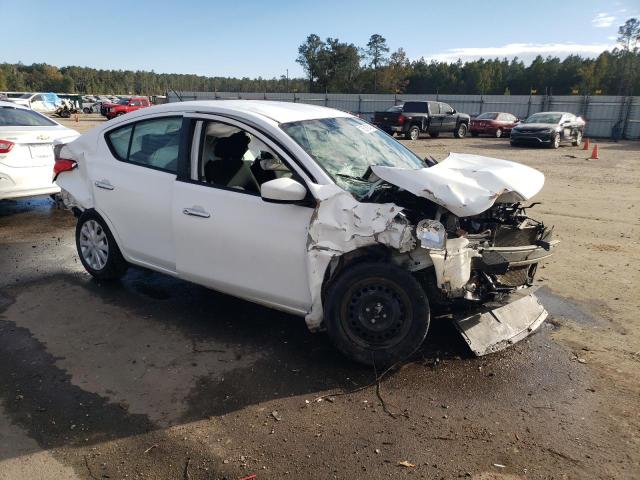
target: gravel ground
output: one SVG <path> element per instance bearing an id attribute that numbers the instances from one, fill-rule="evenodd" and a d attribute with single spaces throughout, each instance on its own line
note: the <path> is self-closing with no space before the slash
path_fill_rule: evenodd
<path id="1" fill-rule="evenodd" d="M 152 479 L 239 479 L 255 473 L 257 479 L 400 478 L 551 479 L 570 478 L 638 479 L 640 456 L 638 413 L 640 343 L 637 290 L 640 285 L 639 221 L 640 143 L 599 143 L 601 160 L 587 161 L 585 152 L 570 146 L 556 150 L 511 148 L 505 139 L 443 137 L 405 143 L 416 152 L 443 160 L 449 151 L 473 153 L 518 161 L 542 170 L 548 179 L 532 215 L 554 225 L 562 245 L 538 274 L 541 296 L 551 315 L 538 333 L 509 350 L 479 359 L 471 357 L 455 330 L 445 323 L 436 324 L 418 356 L 380 382 L 380 398 L 374 386 L 343 395 L 373 382 L 375 371 L 346 362 L 321 334 L 308 334 L 302 320 L 149 271 L 132 269 L 120 284 L 100 284 L 85 274 L 75 253 L 72 215 L 57 209 L 48 198 L 0 202 L 0 479 Z M 67 124 L 83 131 L 102 120 L 89 114 Z"/>

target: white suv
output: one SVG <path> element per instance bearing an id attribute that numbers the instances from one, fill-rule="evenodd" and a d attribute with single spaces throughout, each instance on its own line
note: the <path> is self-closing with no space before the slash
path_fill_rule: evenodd
<path id="1" fill-rule="evenodd" d="M 342 353 L 362 363 L 388 365 L 413 354 L 427 335 L 432 310 L 454 312 L 453 319 L 476 355 L 498 350 L 530 334 L 544 319 L 547 313 L 529 290 L 538 261 L 550 255 L 553 243 L 549 229 L 527 217 L 519 203 L 542 189 L 543 174 L 520 164 L 470 155 L 454 154 L 439 164 L 421 159 L 390 136 L 350 114 L 328 108 L 290 103 L 243 100 L 175 103 L 145 109 L 104 124 L 58 150 L 55 170 L 65 203 L 78 217 L 76 236 L 79 257 L 89 273 L 102 280 L 121 277 L 132 263 L 304 317 L 311 330 L 325 330 Z M 502 302 L 473 314 L 456 314 L 456 308 L 482 305 L 488 302 Z"/>

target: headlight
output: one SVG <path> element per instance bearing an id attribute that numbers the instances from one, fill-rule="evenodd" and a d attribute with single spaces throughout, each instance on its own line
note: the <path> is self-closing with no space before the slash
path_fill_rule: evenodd
<path id="1" fill-rule="evenodd" d="M 420 240 L 422 248 L 429 249 L 436 249 L 441 250 L 445 248 L 446 240 L 446 231 L 444 225 L 435 220 L 425 219 L 419 222 L 416 227 L 416 237 Z"/>

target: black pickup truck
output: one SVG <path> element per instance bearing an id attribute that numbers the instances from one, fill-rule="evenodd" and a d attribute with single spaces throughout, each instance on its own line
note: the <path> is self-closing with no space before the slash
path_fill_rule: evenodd
<path id="1" fill-rule="evenodd" d="M 441 132 L 453 132 L 456 139 L 465 137 L 469 129 L 470 115 L 458 112 L 448 104 L 434 101 L 409 101 L 400 106 L 395 106 L 383 112 L 375 112 L 373 124 L 391 135 L 396 133 L 403 134 L 406 139 L 418 140 L 420 133 L 428 133 L 432 137 L 438 137 Z"/>

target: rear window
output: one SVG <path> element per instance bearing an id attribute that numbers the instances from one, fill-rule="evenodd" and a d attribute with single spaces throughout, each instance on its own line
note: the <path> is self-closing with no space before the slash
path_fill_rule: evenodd
<path id="1" fill-rule="evenodd" d="M 475 118 L 482 120 L 494 120 L 497 118 L 498 114 L 499 113 L 493 112 L 487 112 L 482 114 Z"/>
<path id="2" fill-rule="evenodd" d="M 9 107 L 0 107 L 0 126 L 53 126 L 57 125 L 56 123 L 42 115 L 31 110 Z"/>
<path id="3" fill-rule="evenodd" d="M 427 113 L 427 103 L 425 102 L 406 102 L 403 107 L 403 111 L 405 112 L 418 113 Z"/>

